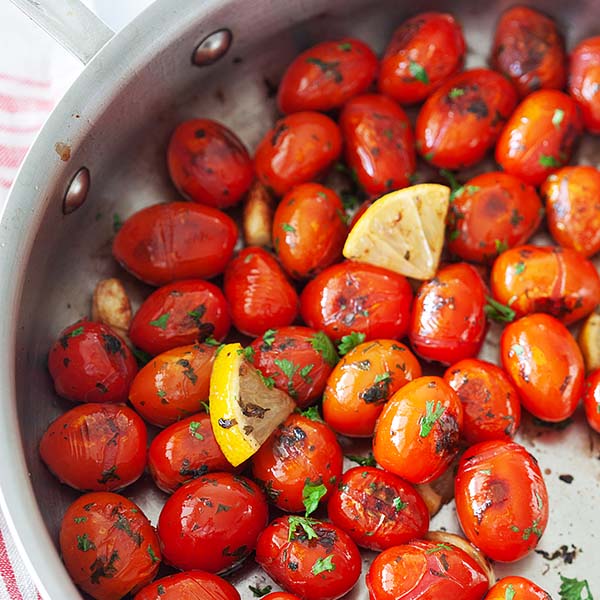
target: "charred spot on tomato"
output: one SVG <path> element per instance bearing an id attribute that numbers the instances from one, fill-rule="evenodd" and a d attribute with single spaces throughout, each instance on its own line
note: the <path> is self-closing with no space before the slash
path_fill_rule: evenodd
<path id="1" fill-rule="evenodd" d="M 183 477 L 188 477 L 194 479 L 204 476 L 208 471 L 208 466 L 204 464 L 194 469 L 190 469 L 191 461 L 187 458 L 182 459 L 181 467 L 178 473 Z"/>
<path id="2" fill-rule="evenodd" d="M 377 403 L 384 403 L 389 397 L 390 386 L 392 382 L 391 373 L 387 372 L 386 373 L 377 375 L 372 385 L 364 390 L 360 393 L 360 397 L 366 404 Z"/>
<path id="3" fill-rule="evenodd" d="M 63 360 L 63 364 L 65 368 L 69 368 L 68 367 L 71 361 L 68 357 L 65 357 Z"/>
<path id="4" fill-rule="evenodd" d="M 296 571 L 298 568 L 298 563 L 296 562 L 290 561 L 287 566 L 289 570 Z"/>
<path id="5" fill-rule="evenodd" d="M 249 552 L 249 548 L 245 545 L 241 545 L 241 546 L 233 550 L 230 549 L 230 546 L 226 546 L 222 551 L 222 555 L 238 558 L 244 558 Z"/>
<path id="6" fill-rule="evenodd" d="M 91 571 L 91 575 L 90 579 L 93 584 L 100 584 L 100 578 L 112 578 L 116 575 L 117 571 L 115 564 L 120 558 L 119 554 L 117 550 L 113 550 L 110 557 L 102 556 L 97 556 L 97 557 L 90 567 Z"/>
<path id="7" fill-rule="evenodd" d="M 340 61 L 331 61 L 327 62 L 315 57 L 308 57 L 306 60 L 307 63 L 316 65 L 327 77 L 333 79 L 336 83 L 340 83 L 343 81 L 343 77 L 339 69 Z"/>
<path id="8" fill-rule="evenodd" d="M 271 138 L 271 144 L 272 146 L 276 146 L 279 140 L 279 139 L 284 132 L 290 128 L 283 122 L 280 122 L 277 126 Z"/>
<path id="9" fill-rule="evenodd" d="M 108 469 L 103 471 L 100 478 L 96 481 L 101 484 L 105 484 L 112 481 L 120 480 L 120 476 L 117 473 L 117 465 L 114 465 Z M 85 509 L 88 510 L 90 509 Z"/>
<path id="10" fill-rule="evenodd" d="M 185 359 L 180 359 L 175 363 L 183 367 L 183 375 L 190 380 L 192 384 L 196 384 L 197 380 L 197 376 L 189 360 Z"/>
<path id="11" fill-rule="evenodd" d="M 102 383 L 101 382 L 97 382 L 95 385 L 95 386 L 100 392 L 104 394 L 108 392 L 108 388 Z"/>
<path id="12" fill-rule="evenodd" d="M 564 393 L 572 380 L 572 375 L 568 374 L 569 375 L 566 375 L 560 386 L 559 391 L 562 393 Z"/>
<path id="13" fill-rule="evenodd" d="M 458 448 L 460 436 L 460 429 L 456 418 L 446 410 L 441 415 L 438 420 L 438 427 L 436 428 L 435 439 L 435 452 L 438 454 L 453 454 L 456 450 Z"/>
<path id="14" fill-rule="evenodd" d="M 110 354 L 115 354 L 119 353 L 124 355 L 124 351 L 120 340 L 116 336 L 109 334 L 104 334 L 103 332 L 102 336 L 104 343 L 104 347 L 106 351 Z"/>
<path id="15" fill-rule="evenodd" d="M 131 528 L 129 520 L 124 516 L 120 513 L 117 514 L 117 519 L 114 525 L 115 528 L 124 531 L 126 535 L 130 537 L 135 543 L 140 548 L 143 541 L 143 536 L 138 532 L 134 532 Z"/>

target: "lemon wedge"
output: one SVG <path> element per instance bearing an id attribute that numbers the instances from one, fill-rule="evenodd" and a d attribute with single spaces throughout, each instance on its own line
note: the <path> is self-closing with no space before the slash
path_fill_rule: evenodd
<path id="1" fill-rule="evenodd" d="M 436 273 L 444 241 L 445 223 L 449 205 L 450 189 L 446 186 L 438 184 L 420 184 L 389 193 L 375 201 L 358 220 L 348 235 L 343 251 L 344 256 L 349 259 L 385 268 L 411 278 L 423 280 L 432 278 Z"/>
<path id="2" fill-rule="evenodd" d="M 580 331 L 578 338 L 578 342 L 585 362 L 586 368 L 588 372 L 600 368 L 600 314 L 593 312 L 585 321 Z"/>
<path id="3" fill-rule="evenodd" d="M 282 423 L 296 407 L 295 403 L 286 393 L 270 386 L 260 372 L 245 359 L 242 347 L 238 342 L 222 346 L 215 359 L 210 381 L 210 391 L 209 398 L 211 423 L 215 438 L 224 455 L 233 466 L 237 466 L 253 455 L 268 438 L 278 425 Z"/>

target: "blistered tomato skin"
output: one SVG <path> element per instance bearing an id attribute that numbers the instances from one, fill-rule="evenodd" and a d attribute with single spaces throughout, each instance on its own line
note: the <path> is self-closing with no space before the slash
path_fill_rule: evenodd
<path id="1" fill-rule="evenodd" d="M 429 97 L 421 109 L 417 119 L 415 133 L 417 150 L 424 159 L 436 167 L 450 169 L 457 169 L 473 165 L 480 161 L 495 143 L 504 124 L 511 114 L 517 103 L 517 94 L 512 84 L 500 74 L 486 69 L 473 69 L 456 75 L 447 81 Z"/>
<path id="2" fill-rule="evenodd" d="M 521 600 L 552 600 L 550 595 L 530 580 L 519 576 L 509 576 L 502 579 L 495 584 L 489 591 L 483 600 L 505 600 L 512 597 Z"/>
<path id="3" fill-rule="evenodd" d="M 199 571 L 179 573 L 158 579 L 136 594 L 134 600 L 172 600 L 197 600 L 201 598 L 208 598 L 212 600 L 240 600 L 240 595 L 232 585 L 221 577 L 210 573 Z"/>
<path id="4" fill-rule="evenodd" d="M 106 325 L 81 319 L 61 332 L 57 341 L 53 344 L 48 357 L 48 368 L 53 379 L 55 391 L 60 396 L 76 402 L 115 403 L 122 403 L 126 401 L 129 388 L 137 372 L 137 364 L 125 342 Z"/>
<path id="5" fill-rule="evenodd" d="M 347 164 L 355 172 L 360 184 L 368 194 L 377 196 L 390 191 L 408 186 L 416 167 L 416 158 L 412 126 L 405 112 L 392 100 L 386 96 L 375 94 L 366 94 L 354 98 L 345 104 L 340 116 L 340 126 L 344 140 L 344 151 Z"/>
<path id="6" fill-rule="evenodd" d="M 519 392 L 523 407 L 539 419 L 550 422 L 560 422 L 572 416 L 584 390 L 584 365 L 582 355 L 575 340 L 563 324 L 555 318 L 545 314 L 537 313 L 520 318 L 506 327 L 501 338 L 501 356 L 502 364 L 509 377 Z"/>
<path id="7" fill-rule="evenodd" d="M 298 596 L 284 592 L 273 592 L 264 596 L 263 595 L 263 600 L 300 600 Z"/>
<path id="8" fill-rule="evenodd" d="M 591 373 L 586 380 L 584 389 L 583 402 L 587 421 L 591 428 L 600 433 L 600 368 Z"/>
<path id="9" fill-rule="evenodd" d="M 600 98 L 597 94 L 597 90 L 600 83 L 600 36 L 586 39 L 582 41 L 573 49 L 570 58 L 568 81 L 568 92 L 576 101 L 581 111 L 584 124 L 587 130 L 594 134 L 600 133 Z"/>
<path id="10" fill-rule="evenodd" d="M 344 38 L 339 40 L 322 42 L 299 54 L 287 68 L 279 85 L 277 101 L 281 111 L 286 114 L 302 111 L 318 111 L 325 112 L 341 106 L 352 97 L 365 91 L 375 78 L 378 68 L 378 61 L 376 56 L 366 44 L 359 40 L 351 38 Z"/>
<path id="11" fill-rule="evenodd" d="M 160 286 L 176 280 L 194 278 L 211 278 L 221 273 L 232 256 L 238 233 L 236 224 L 228 215 L 214 208 L 186 202 L 172 202 L 167 204 L 159 204 L 142 209 L 126 220 L 114 239 L 112 251 L 115 258 L 125 269 L 141 280 L 151 285 Z"/>

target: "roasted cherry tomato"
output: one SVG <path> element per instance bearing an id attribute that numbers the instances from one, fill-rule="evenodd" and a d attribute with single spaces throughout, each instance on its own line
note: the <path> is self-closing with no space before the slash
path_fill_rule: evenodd
<path id="1" fill-rule="evenodd" d="M 374 94 L 365 94 L 348 101 L 340 114 L 340 125 L 345 145 L 344 149 L 346 161 L 356 174 L 358 181 L 367 193 L 376 196 L 386 192 L 408 186 L 416 166 L 416 159 L 412 127 L 406 114 L 396 103 L 386 96 Z"/>
<path id="2" fill-rule="evenodd" d="M 91 403 L 73 408 L 53 421 L 46 431 L 40 442 L 40 454 L 43 461 L 61 482 L 80 490 L 111 491 L 126 487 L 138 479 L 143 473 L 146 463 L 147 434 L 145 424 L 135 412 L 124 406 Z"/>
<path id="3" fill-rule="evenodd" d="M 496 160 L 507 173 L 512 174 L 533 185 L 540 185 L 548 175 L 569 161 L 574 147 L 582 131 L 582 123 L 577 105 L 568 95 L 556 90 L 541 90 L 526 97 L 515 110 L 503 129 L 496 146 Z"/>
<path id="4" fill-rule="evenodd" d="M 436 478 L 444 472 L 458 451 L 460 434 L 463 420 L 463 411 L 461 403 L 457 395 L 444 380 L 438 377 L 419 377 L 399 389 L 384 407 L 376 426 L 373 447 L 375 459 L 385 469 L 413 483 L 426 483 Z"/>
<path id="5" fill-rule="evenodd" d="M 515 6 L 504 12 L 497 25 L 491 59 L 491 66 L 512 80 L 521 97 L 540 89 L 563 89 L 566 79 L 566 59 L 563 39 L 553 20 L 537 10 L 523 6 Z"/>
<path id="6" fill-rule="evenodd" d="M 152 359 L 146 366 L 142 368 L 132 383 L 128 398 L 134 407 L 148 422 L 164 427 L 195 413 L 202 408 L 202 403 L 208 400 L 210 379 L 216 347 L 208 344 L 195 344 L 170 350 Z"/>
<path id="7" fill-rule="evenodd" d="M 491 284 L 494 297 L 500 302 L 509 306 L 520 316 L 535 312 L 542 312 L 550 314 L 566 324 L 570 324 L 584 317 L 593 311 L 600 301 L 600 277 L 593 264 L 573 249 L 550 246 L 534 246 L 528 245 L 511 249 L 501 254 L 494 263 L 491 275 Z"/>
<path id="8" fill-rule="evenodd" d="M 548 226 L 554 239 L 559 245 L 576 250 L 588 258 L 600 250 L 600 171 L 590 166 L 575 166 L 562 168 L 549 176 L 541 186 L 541 193 L 545 200 Z"/>
<path id="9" fill-rule="evenodd" d="M 417 150 L 430 163 L 440 168 L 455 169 L 470 166 L 480 161 L 496 141 L 504 124 L 517 104 L 517 94 L 511 83 L 498 73 L 485 69 L 473 69 L 457 75 L 448 80 L 428 98 L 419 113 L 415 130 Z"/>
<path id="10" fill-rule="evenodd" d="M 459 71 L 463 63 L 465 51 L 465 43 L 460 25 L 450 14 L 435 12 L 425 12 L 417 15 L 407 20 L 395 31 L 382 59 L 380 76 L 378 80 L 379 90 L 402 104 L 413 104 L 425 99 L 449 77 Z"/>
<path id="11" fill-rule="evenodd" d="M 134 593 L 152 581 L 158 570 L 162 558 L 158 539 L 150 522 L 137 506 L 125 497 L 110 492 L 96 492 L 81 496 L 70 505 L 63 518 L 60 531 L 60 549 L 66 567 L 74 583 L 97 600 L 118 600 L 130 593 Z"/>
<path id="12" fill-rule="evenodd" d="M 519 576 L 510 576 L 502 579 L 495 584 L 489 591 L 483 600 L 505 600 L 513 598 L 516 600 L 552 600 L 551 596 L 530 580 Z"/>
<path id="13" fill-rule="evenodd" d="M 164 561 L 181 570 L 203 570 L 213 573 L 223 572 L 237 566 L 254 550 L 259 533 L 266 527 L 268 520 L 268 507 L 265 497 L 255 483 L 243 477 L 225 473 L 213 473 L 190 482 L 178 489 L 166 502 L 159 517 L 158 532 L 162 545 Z"/>
<path id="14" fill-rule="evenodd" d="M 263 600 L 301 600 L 296 595 L 283 592 L 273 592 L 263 596 Z"/>
<path id="15" fill-rule="evenodd" d="M 134 600 L 197 600 L 201 599 L 218 600 L 240 600 L 240 595 L 232 585 L 221 577 L 207 572 L 197 571 L 190 571 L 164 577 L 147 586 L 136 595 Z"/>
<path id="16" fill-rule="evenodd" d="M 277 99 L 280 110 L 284 113 L 292 113 L 300 111 L 327 111 L 341 106 L 352 97 L 365 91 L 373 81 L 378 69 L 378 59 L 370 48 L 360 40 L 348 38 L 338 40 L 321 42 L 298 55 L 287 68 L 279 86 Z"/>
<path id="17" fill-rule="evenodd" d="M 242 333 L 255 337 L 261 335 L 270 328 L 284 327 L 290 325 L 295 319 L 298 313 L 299 302 L 297 293 L 288 280 L 276 259 L 261 247 L 246 247 L 231 262 L 226 269 L 223 289 L 229 304 L 233 324 Z"/>
<path id="18" fill-rule="evenodd" d="M 486 296 L 485 286 L 481 277 L 474 267 L 465 263 L 457 263 L 441 268 L 433 279 L 422 284 L 416 294 L 409 331 L 409 338 L 413 349 L 420 356 L 428 360 L 435 360 L 447 365 L 462 359 L 474 356 L 479 352 L 485 336 L 486 328 L 485 312 Z"/>
<path id="19" fill-rule="evenodd" d="M 56 393 L 60 396 L 76 402 L 126 402 L 129 388 L 137 372 L 137 363 L 124 341 L 106 325 L 85 320 L 80 320 L 62 331 L 58 339 L 51 348 L 48 358 L 48 368 L 53 379 Z"/>
<path id="20" fill-rule="evenodd" d="M 453 545 L 422 540 L 415 540 L 404 545 L 396 546 L 384 551 L 373 560 L 366 577 L 366 581 L 371 600 L 408 600 L 423 599 L 432 600 L 443 599 L 480 600 L 489 587 L 489 581 L 481 566 L 463 550 Z"/>
<path id="21" fill-rule="evenodd" d="M 184 202 L 174 202 L 166 204 L 157 204 L 138 211 L 126 220 L 114 239 L 112 251 L 115 258 L 125 269 L 146 283 L 158 286 L 177 280 L 197 277 L 210 278 L 222 272 L 232 255 L 238 232 L 235 222 L 224 213 L 211 207 Z"/>
<path id="22" fill-rule="evenodd" d="M 239 202 L 250 186 L 254 178 L 252 159 L 240 139 L 230 130 L 220 123 L 206 119 L 195 119 L 184 122 L 177 126 L 171 137 L 167 152 L 168 169 L 173 183 L 181 194 L 188 199 L 217 208 L 226 208 Z"/>
<path id="23" fill-rule="evenodd" d="M 274 581 L 303 600 L 336 600 L 352 589 L 360 576 L 361 568 L 361 559 L 359 551 L 352 539 L 342 530 L 329 523 L 298 517 L 280 517 L 272 522 L 260 535 L 256 549 L 256 561 Z"/>
<path id="24" fill-rule="evenodd" d="M 600 37 L 594 37 L 581 41 L 571 52 L 568 80 L 568 90 L 579 106 L 586 129 L 595 134 L 600 133 L 600 98 L 597 94 L 600 83 Z"/>
<path id="25" fill-rule="evenodd" d="M 311 327 L 325 332 L 328 336 L 337 341 L 354 331 L 364 333 L 367 340 L 382 338 L 401 338 L 407 333 L 412 299 L 412 290 L 405 277 L 383 268 L 351 261 L 331 266 L 308 283 L 301 294 L 301 315 L 305 322 Z"/>
<path id="26" fill-rule="evenodd" d="M 466 537 L 491 559 L 504 562 L 511 562 L 521 559 L 534 549 L 544 532 L 548 519 L 548 494 L 542 475 L 536 460 L 524 447 L 516 443 L 496 440 L 473 445 L 461 458 L 455 481 L 455 495 L 457 514 Z"/>
<path id="27" fill-rule="evenodd" d="M 600 369 L 595 369 L 588 377 L 585 382 L 583 401 L 586 416 L 588 424 L 596 431 L 600 433 Z"/>
<path id="28" fill-rule="evenodd" d="M 487 262 L 494 259 L 501 251 L 525 243 L 537 229 L 541 221 L 543 210 L 542 204 L 533 186 L 524 183 L 514 176 L 501 172 L 492 172 L 479 175 L 470 180 L 456 192 L 448 214 L 448 249 L 464 260 L 475 262 Z"/>
<path id="29" fill-rule="evenodd" d="M 409 381 L 421 376 L 421 367 L 413 353 L 403 344 L 394 340 L 380 339 L 360 344 L 348 352 L 336 366 L 328 379 L 323 398 L 323 413 L 325 421 L 337 432 L 350 437 L 369 437 L 373 435 L 375 424 L 385 404 L 394 393 Z"/>
<path id="30" fill-rule="evenodd" d="M 318 175 L 326 170 L 340 156 L 342 141 L 340 131 L 335 122 L 325 115 L 315 112 L 298 112 L 279 120 L 260 142 L 255 154 L 255 167 L 257 176 L 264 185 L 277 195 L 282 196 L 294 186 L 314 180 Z"/>
<path id="31" fill-rule="evenodd" d="M 342 250 L 347 234 L 344 207 L 341 200 L 333 190 L 316 183 L 306 183 L 293 188 L 280 202 L 274 214 L 272 235 L 274 248 L 284 269 L 295 279 L 305 279 L 311 277 L 342 258 Z"/>

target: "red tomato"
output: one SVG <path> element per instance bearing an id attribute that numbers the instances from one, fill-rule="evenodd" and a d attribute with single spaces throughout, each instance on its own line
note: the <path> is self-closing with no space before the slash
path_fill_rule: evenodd
<path id="1" fill-rule="evenodd" d="M 544 532 L 548 519 L 548 495 L 544 481 L 536 460 L 524 447 L 516 443 L 496 440 L 477 444 L 468 449 L 461 458 L 455 481 L 455 495 L 457 514 L 466 537 L 491 559 L 503 562 L 511 562 L 521 559 L 534 549 Z"/>
<path id="2" fill-rule="evenodd" d="M 134 600 L 180 600 L 197 600 L 201 599 L 214 600 L 240 600 L 240 595 L 230 583 L 218 576 L 210 573 L 199 571 L 190 571 L 167 576 L 155 581 L 136 594 Z"/>
<path id="3" fill-rule="evenodd" d="M 97 600 L 118 600 L 130 593 L 134 594 L 154 578 L 160 565 L 161 553 L 158 540 L 150 522 L 137 506 L 125 497 L 110 492 L 96 492 L 81 496 L 70 505 L 63 518 L 60 531 L 60 548 L 64 563 L 74 583 Z"/>
<path id="4" fill-rule="evenodd" d="M 350 537 L 342 530 L 329 523 L 298 517 L 280 517 L 272 522 L 260 535 L 256 549 L 256 561 L 274 581 L 303 600 L 336 600 L 352 589 L 360 576 L 361 568 L 361 557 L 358 549 Z"/>
<path id="5" fill-rule="evenodd" d="M 263 600 L 300 600 L 298 596 L 284 592 L 274 592 L 263 596 Z"/>
<path id="6" fill-rule="evenodd" d="M 270 328 L 284 327 L 290 325 L 295 319 L 298 313 L 298 295 L 274 257 L 261 247 L 246 247 L 230 262 L 225 273 L 223 289 L 229 305 L 233 324 L 240 332 L 257 338 Z"/>
<path id="7" fill-rule="evenodd" d="M 382 268 L 350 261 L 331 266 L 308 283 L 301 294 L 301 314 L 304 321 L 311 327 L 325 332 L 328 336 L 337 341 L 354 331 L 364 333 L 367 340 L 382 338 L 401 338 L 407 333 L 412 299 L 412 291 L 406 277 Z"/>
<path id="8" fill-rule="evenodd" d="M 114 239 L 112 251 L 114 257 L 125 269 L 144 282 L 158 286 L 177 280 L 197 277 L 210 278 L 222 272 L 232 255 L 238 232 L 236 224 L 228 215 L 214 208 L 185 202 L 173 202 L 166 204 L 158 204 L 142 209 L 127 219 Z"/>
<path id="9" fill-rule="evenodd" d="M 592 133 L 596 134 L 600 133 L 600 97 L 596 96 L 600 83 L 600 37 L 593 37 L 581 41 L 571 52 L 568 80 L 568 92 L 576 101 L 580 109 L 586 129 Z"/>
<path id="10" fill-rule="evenodd" d="M 339 128 L 328 116 L 315 112 L 299 112 L 280 119 L 261 141 L 255 153 L 255 165 L 256 173 L 261 182 L 276 195 L 282 196 L 295 186 L 315 179 L 331 165 L 340 155 L 342 142 Z"/>
<path id="11" fill-rule="evenodd" d="M 455 169 L 470 166 L 482 160 L 487 152 L 495 143 L 505 122 L 517 104 L 517 94 L 511 83 L 498 73 L 485 69 L 473 69 L 457 75 L 448 80 L 428 98 L 418 114 L 415 131 L 417 151 L 430 163 L 440 168 Z"/>
<path id="12" fill-rule="evenodd" d="M 124 488 L 138 479 L 143 473 L 146 463 L 147 432 L 144 423 L 136 413 L 124 406 L 90 403 L 73 408 L 52 422 L 41 439 L 39 449 L 42 460 L 61 482 L 80 490 L 109 491 Z"/>
<path id="13" fill-rule="evenodd" d="M 588 424 L 596 431 L 600 433 L 600 369 L 595 369 L 588 377 L 585 382 L 583 401 L 586 416 Z"/>
<path id="14" fill-rule="evenodd" d="M 252 160 L 240 139 L 230 130 L 218 122 L 206 119 L 193 119 L 182 123 L 173 131 L 167 151 L 167 160 L 170 176 L 177 190 L 186 198 L 202 204 L 218 208 L 227 208 L 239 202 L 250 186 L 254 177 Z"/>
<path id="15" fill-rule="evenodd" d="M 425 483 L 433 480 L 443 473 L 458 452 L 460 435 L 463 419 L 463 410 L 459 398 L 443 379 L 436 377 L 419 377 L 399 389 L 385 406 L 377 422 L 373 443 L 373 451 L 377 463 L 387 470 L 413 483 Z"/>
<path id="16" fill-rule="evenodd" d="M 365 91 L 372 84 L 378 69 L 378 61 L 376 56 L 366 44 L 359 40 L 351 38 L 344 38 L 340 40 L 322 42 L 306 50 L 297 56 L 287 68 L 279 86 L 277 99 L 280 110 L 284 113 L 291 113 L 301 111 L 327 111 L 341 106 L 350 98 Z"/>
<path id="17" fill-rule="evenodd" d="M 574 147 L 582 131 L 582 123 L 577 106 L 571 98 L 562 92 L 555 90 L 541 90 L 526 97 L 515 110 L 503 129 L 496 146 L 496 160 L 505 171 L 518 177 L 528 184 L 540 185 L 548 175 L 569 161 Z"/>
<path id="18" fill-rule="evenodd" d="M 517 600 L 552 600 L 551 596 L 534 583 L 527 579 L 517 576 L 510 576 L 502 579 L 495 584 L 489 591 L 483 600 L 506 600 L 513 597 Z"/>
<path id="19" fill-rule="evenodd" d="M 268 520 L 268 505 L 260 489 L 251 480 L 227 473 L 213 473 L 190 482 L 178 489 L 166 502 L 159 517 L 158 530 L 165 562 L 181 570 L 203 570 L 213 573 L 219 573 L 233 568 L 238 565 L 254 550 L 259 533 L 266 527 Z"/>
<path id="20" fill-rule="evenodd" d="M 58 339 L 51 348 L 48 358 L 48 368 L 53 379 L 56 393 L 60 396 L 76 402 L 121 403 L 126 401 L 130 385 L 137 372 L 137 364 L 125 342 L 106 325 L 85 320 L 80 320 L 62 331 Z"/>
<path id="21" fill-rule="evenodd" d="M 422 284 L 416 294 L 409 331 L 409 338 L 414 351 L 425 360 L 435 360 L 447 365 L 462 359 L 477 355 L 485 338 L 486 324 L 484 309 L 486 302 L 486 292 L 484 283 L 476 269 L 472 266 L 465 263 L 457 263 L 441 268 L 433 279 Z"/>
<path id="22" fill-rule="evenodd" d="M 341 200 L 333 190 L 316 183 L 305 183 L 294 188 L 281 200 L 274 214 L 272 231 L 273 245 L 284 269 L 295 279 L 304 279 L 312 277 L 333 263 L 342 259 L 342 250 L 348 231 L 345 219 L 345 211 Z"/>
<path id="23" fill-rule="evenodd" d="M 185 280 L 166 285 L 153 292 L 142 304 L 132 320 L 128 334 L 133 344 L 153 356 L 177 347 L 204 340 L 210 336 L 220 341 L 227 335 L 231 323 L 226 299 L 220 289 L 213 284 L 202 280 Z"/>

